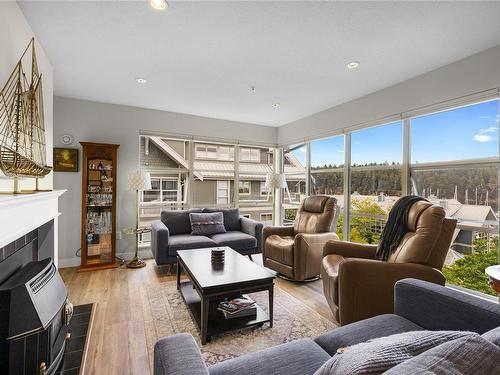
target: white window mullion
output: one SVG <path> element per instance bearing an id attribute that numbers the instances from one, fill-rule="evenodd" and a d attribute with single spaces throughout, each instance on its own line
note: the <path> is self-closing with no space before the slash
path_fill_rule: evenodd
<path id="1" fill-rule="evenodd" d="M 351 194 L 351 133 L 345 133 L 344 146 L 345 147 L 344 154 L 344 217 L 343 240 L 350 241 L 350 216 Z"/>
<path id="2" fill-rule="evenodd" d="M 404 119 L 403 122 L 403 140 L 402 138 L 403 146 L 402 171 L 402 194 L 403 196 L 411 194 L 411 182 L 410 177 L 411 179 L 410 162 L 410 119 Z"/>

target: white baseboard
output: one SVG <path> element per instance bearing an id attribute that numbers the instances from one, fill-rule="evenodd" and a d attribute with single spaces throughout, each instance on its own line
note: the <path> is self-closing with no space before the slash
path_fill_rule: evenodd
<path id="1" fill-rule="evenodd" d="M 80 266 L 80 258 L 78 257 L 75 257 L 71 258 L 60 258 L 58 261 L 58 267 L 59 269 L 63 268 L 74 267 Z"/>
<path id="2" fill-rule="evenodd" d="M 80 261 L 80 257 L 74 257 L 72 258 L 61 258 L 58 260 L 59 264 L 59 268 L 63 268 L 74 267 L 80 266 L 81 262 Z M 153 258 L 151 251 L 148 246 L 148 248 L 139 250 L 139 256 L 143 259 L 149 259 Z M 128 252 L 124 253 L 117 253 L 116 256 L 125 260 L 128 260 L 133 258 L 135 254 L 132 252 Z"/>

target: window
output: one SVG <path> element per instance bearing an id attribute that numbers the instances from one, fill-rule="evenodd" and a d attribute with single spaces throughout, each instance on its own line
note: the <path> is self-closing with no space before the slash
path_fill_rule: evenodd
<path id="1" fill-rule="evenodd" d="M 387 218 L 388 213 L 394 203 L 402 194 L 402 170 L 401 166 L 403 153 L 402 122 L 398 122 L 361 130 L 351 133 L 351 196 L 350 219 L 350 241 L 374 244 L 378 243 Z"/>
<path id="2" fill-rule="evenodd" d="M 344 204 L 344 200 L 343 196 L 344 190 L 344 136 L 329 137 L 331 138 L 322 139 L 311 142 L 311 171 L 310 178 L 311 194 L 315 194 L 330 195 L 336 198 L 338 207 L 342 208 Z M 337 225 L 337 233 L 341 239 L 343 235 L 343 214 L 341 211 Z"/>
<path id="3" fill-rule="evenodd" d="M 249 214 L 243 214 L 240 216 L 250 219 L 251 217 L 251 215 Z"/>
<path id="4" fill-rule="evenodd" d="M 226 205 L 224 204 L 229 204 L 229 188 L 230 184 L 229 181 L 217 181 L 217 204 L 221 204 Z"/>
<path id="5" fill-rule="evenodd" d="M 151 177 L 151 185 L 152 189 L 143 191 L 142 196 L 141 202 L 177 202 L 182 200 L 179 195 L 179 191 L 178 186 L 179 181 L 173 178 L 161 176 L 163 177 Z"/>
<path id="6" fill-rule="evenodd" d="M 272 222 L 272 213 L 261 213 L 260 216 L 260 221 L 265 222 L 273 223 Z"/>
<path id="7" fill-rule="evenodd" d="M 271 195 L 271 193 L 266 187 L 265 181 L 261 181 L 260 184 L 260 195 L 263 196 L 268 196 L 268 194 Z"/>
<path id="8" fill-rule="evenodd" d="M 234 149 L 233 147 L 223 146 L 219 146 L 218 151 L 218 159 L 223 160 L 230 160 L 228 161 L 234 160 Z"/>
<path id="9" fill-rule="evenodd" d="M 176 180 L 162 180 L 162 201 L 176 202 L 179 200 L 178 197 L 178 181 Z"/>
<path id="10" fill-rule="evenodd" d="M 239 181 L 239 194 L 242 195 L 250 195 L 251 193 L 251 182 L 249 181 Z"/>
<path id="11" fill-rule="evenodd" d="M 494 295 L 487 282 L 484 270 L 487 266 L 497 264 L 499 260 L 498 249 L 498 155 L 499 144 L 498 135 L 498 99 L 410 119 L 411 147 L 411 162 L 410 169 L 412 193 L 419 195 L 444 208 L 447 216 L 458 220 L 451 248 L 448 253 L 443 271 L 448 283 Z"/>
<path id="12" fill-rule="evenodd" d="M 350 193 L 351 206 L 342 208 L 337 227 L 338 233 L 342 238 L 345 214 L 349 217 L 349 240 L 366 243 L 377 243 L 386 221 L 388 213 L 397 199 L 404 194 L 417 194 L 444 208 L 447 215 L 456 218 L 458 222 L 443 270 L 449 284 L 455 284 L 485 293 L 494 294 L 488 285 L 484 270 L 487 265 L 499 264 L 499 204 L 498 200 L 499 162 L 499 100 L 495 99 L 457 108 L 407 119 L 385 125 L 346 132 L 346 136 L 337 136 L 284 147 L 284 167 L 287 180 L 292 196 L 291 203 L 284 193 L 283 206 L 284 216 L 283 225 L 291 224 L 295 217 L 300 197 L 309 194 L 326 194 L 338 197 L 337 202 L 342 205 L 344 195 Z M 349 155 L 351 160 L 349 169 L 344 168 L 344 155 Z M 344 137 L 350 137 L 349 149 L 344 150 Z M 344 191 L 344 182 L 348 178 L 350 182 L 349 192 Z M 302 172 L 289 172 L 297 166 Z M 403 128 L 406 136 L 403 143 Z"/>
<path id="13" fill-rule="evenodd" d="M 237 157 L 235 144 L 220 142 L 216 143 L 178 138 L 167 138 L 160 136 L 140 135 L 140 150 L 139 163 L 151 173 L 152 189 L 141 193 L 139 212 L 141 226 L 149 226 L 153 220 L 159 220 L 162 210 L 184 210 L 193 207 L 239 207 L 242 215 L 258 219 L 261 213 L 272 212 L 272 199 L 268 199 L 261 194 L 261 186 L 268 173 L 273 172 L 272 160 L 275 148 L 243 145 L 238 148 L 242 153 L 240 159 L 247 160 L 243 163 L 234 163 Z M 141 244 L 148 243 L 151 237 L 147 234 L 140 237 Z M 240 183 L 235 185 L 237 175 Z M 194 153 L 194 161 L 189 159 Z"/>
<path id="14" fill-rule="evenodd" d="M 150 226 L 152 221 L 159 219 L 162 210 L 173 210 L 181 208 L 184 203 L 186 198 L 185 193 L 185 185 L 187 177 L 186 173 L 179 173 L 175 175 L 171 174 L 160 174 L 154 171 L 151 175 L 151 185 L 152 189 L 148 190 L 142 191 L 140 195 L 139 210 L 139 224 L 141 227 L 146 226 Z M 150 234 L 145 234 L 140 237 L 141 243 L 150 241 Z"/>
<path id="15" fill-rule="evenodd" d="M 493 100 L 415 118 L 411 119 L 411 160 L 414 165 L 427 162 L 434 162 L 498 157 L 498 112 L 499 104 L 498 100 Z"/>
<path id="16" fill-rule="evenodd" d="M 307 144 L 296 144 L 288 146 L 284 150 L 284 171 L 287 184 L 291 199 L 290 200 L 287 193 L 283 192 L 282 197 L 283 211 L 283 225 L 292 225 L 301 201 L 307 194 L 307 167 Z"/>
<path id="17" fill-rule="evenodd" d="M 229 161 L 234 160 L 234 147 L 224 146 L 212 144 L 196 144 L 195 149 L 195 159 L 225 160 Z"/>
<path id="18" fill-rule="evenodd" d="M 260 213 L 272 211 L 272 205 L 273 199 L 271 194 L 267 200 L 267 191 L 263 192 L 263 185 L 265 182 L 267 173 L 273 172 L 273 165 L 268 163 L 268 157 L 274 155 L 274 149 L 267 147 L 260 147 L 240 145 L 240 160 L 247 160 L 244 162 L 239 163 L 239 182 L 238 197 L 240 212 L 248 214 L 256 220 L 260 220 Z"/>
<path id="19" fill-rule="evenodd" d="M 246 148 L 242 147 L 241 149 L 240 147 L 240 161 L 247 162 L 260 162 L 260 149 L 256 148 Z"/>

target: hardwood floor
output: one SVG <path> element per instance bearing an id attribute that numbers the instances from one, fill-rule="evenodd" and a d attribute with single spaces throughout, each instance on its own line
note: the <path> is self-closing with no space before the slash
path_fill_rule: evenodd
<path id="1" fill-rule="evenodd" d="M 175 276 L 167 274 L 165 266 L 157 267 L 154 260 L 148 260 L 146 267 L 139 269 L 128 269 L 123 266 L 117 269 L 112 269 L 78 273 L 76 268 L 69 268 L 61 269 L 60 273 L 68 288 L 70 301 L 76 305 L 88 303 L 96 303 L 93 329 L 89 344 L 85 374 L 104 374 L 108 375 L 121 374 L 151 374 L 153 370 L 149 366 L 145 337 L 143 313 L 138 291 L 139 286 L 175 280 Z M 333 320 L 330 310 L 323 295 L 321 280 L 307 283 L 295 283 L 277 278 L 277 286 L 294 296 L 326 318 Z M 261 263 L 261 258 L 254 256 L 255 261 Z"/>

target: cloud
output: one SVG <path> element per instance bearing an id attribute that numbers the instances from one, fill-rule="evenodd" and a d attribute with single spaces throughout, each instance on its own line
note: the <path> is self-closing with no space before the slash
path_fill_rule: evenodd
<path id="1" fill-rule="evenodd" d="M 489 119 L 492 117 L 488 115 L 481 115 L 483 116 L 479 116 L 476 118 L 481 119 Z"/>
<path id="2" fill-rule="evenodd" d="M 499 129 L 496 127 L 487 127 L 489 128 L 480 129 L 479 132 L 481 134 L 488 133 L 492 133 L 497 131 Z"/>
<path id="3" fill-rule="evenodd" d="M 475 134 L 473 137 L 473 139 L 474 141 L 483 143 L 493 141 L 494 139 L 491 135 L 483 134 Z"/>
<path id="4" fill-rule="evenodd" d="M 481 143 L 490 142 L 496 140 L 496 138 L 489 134 L 487 133 L 494 133 L 498 131 L 498 127 L 495 127 L 491 126 L 493 127 L 484 128 L 480 129 L 478 133 L 473 136 L 473 140 Z"/>
<path id="5" fill-rule="evenodd" d="M 301 147 L 299 150 L 303 153 L 306 153 L 307 149 L 305 147 Z"/>
<path id="6" fill-rule="evenodd" d="M 336 151 L 339 153 L 344 153 L 344 150 L 342 149 L 337 149 Z"/>

